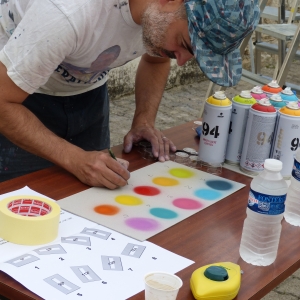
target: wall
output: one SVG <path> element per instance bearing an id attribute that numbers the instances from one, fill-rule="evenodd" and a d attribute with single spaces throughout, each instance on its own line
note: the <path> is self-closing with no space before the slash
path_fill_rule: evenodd
<path id="1" fill-rule="evenodd" d="M 121 67 L 111 70 L 109 74 L 109 78 L 108 85 L 110 97 L 111 100 L 115 100 L 123 96 L 133 94 L 134 92 L 135 75 L 136 71 L 140 58 L 139 58 L 132 61 Z M 195 60 L 193 59 L 181 67 L 177 66 L 176 60 L 172 60 L 171 69 L 166 87 L 166 90 L 176 86 L 197 82 L 200 82 L 206 79 L 197 64 Z"/>

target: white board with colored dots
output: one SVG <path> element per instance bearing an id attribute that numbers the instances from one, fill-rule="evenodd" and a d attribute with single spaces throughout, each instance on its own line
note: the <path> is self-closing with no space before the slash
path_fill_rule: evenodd
<path id="1" fill-rule="evenodd" d="M 245 185 L 170 161 L 162 163 L 158 162 L 153 164 L 132 172 L 127 186 L 121 188 L 116 190 L 110 190 L 103 188 L 91 188 L 58 201 L 61 208 L 119 232 L 138 240 L 143 241 L 224 198 L 244 187 Z"/>

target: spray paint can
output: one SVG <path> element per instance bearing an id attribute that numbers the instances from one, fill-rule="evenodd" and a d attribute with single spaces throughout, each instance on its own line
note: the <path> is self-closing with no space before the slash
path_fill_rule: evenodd
<path id="1" fill-rule="evenodd" d="M 280 95 L 283 101 L 287 102 L 285 103 L 287 104 L 291 102 L 298 102 L 299 99 L 298 98 L 293 92 L 290 87 L 286 87 L 285 89 L 281 91 Z"/>
<path id="2" fill-rule="evenodd" d="M 240 163 L 240 170 L 248 174 L 256 175 L 264 169 L 264 163 L 265 159 L 269 158 L 275 126 L 276 119 L 277 113 L 276 109 L 272 106 L 268 100 L 262 100 L 258 103 L 252 105 L 249 111 L 244 140 L 241 158 Z"/>
<path id="3" fill-rule="evenodd" d="M 240 94 L 232 98 L 232 110 L 228 137 L 226 153 L 225 158 L 225 162 L 232 165 L 238 165 L 240 161 L 241 157 L 242 150 L 244 137 L 246 126 L 249 110 L 252 105 L 256 103 L 256 101 L 251 95 L 250 91 L 242 91 Z"/>
<path id="4" fill-rule="evenodd" d="M 282 176 L 286 179 L 290 178 L 293 167 L 294 159 L 294 155 L 299 146 L 300 138 L 300 109 L 297 104 L 297 102 L 291 102 L 285 107 L 281 108 L 278 112 L 278 119 L 277 119 L 273 145 L 270 157 L 282 161 L 283 165 L 281 172 Z"/>
<path id="5" fill-rule="evenodd" d="M 273 95 L 273 94 L 277 94 L 281 92 L 282 90 L 282 89 L 278 84 L 276 80 L 272 80 L 271 82 L 266 85 L 263 86 L 262 89 L 267 95 L 269 97 Z"/>
<path id="6" fill-rule="evenodd" d="M 269 99 L 270 103 L 274 106 L 276 110 L 278 110 L 285 106 L 286 106 L 286 102 L 282 100 L 282 99 L 280 95 L 281 94 L 276 94 L 272 95 Z"/>
<path id="7" fill-rule="evenodd" d="M 224 162 L 229 129 L 231 112 L 232 108 L 232 104 L 230 100 L 225 95 L 224 91 L 218 91 L 212 96 L 207 99 L 205 103 L 203 115 L 202 133 L 200 137 L 198 156 L 200 161 L 209 164 L 221 164 Z"/>
<path id="8" fill-rule="evenodd" d="M 251 89 L 251 94 L 254 99 L 256 99 L 256 101 L 260 101 L 262 99 L 267 98 L 267 94 L 263 91 L 261 86 L 256 86 Z"/>

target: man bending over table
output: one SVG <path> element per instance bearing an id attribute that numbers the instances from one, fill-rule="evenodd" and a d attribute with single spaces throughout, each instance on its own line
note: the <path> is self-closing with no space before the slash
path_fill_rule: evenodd
<path id="1" fill-rule="evenodd" d="M 127 168 L 128 162 L 119 163 L 101 150 L 109 148 L 109 102 L 106 83 L 109 71 L 141 56 L 136 75 L 135 93 L 136 97 L 136 108 L 131 128 L 124 139 L 124 152 L 130 152 L 133 144 L 143 139 L 151 141 L 153 154 L 161 161 L 169 160 L 169 150 L 176 151 L 175 145 L 155 127 L 155 120 L 170 68 L 170 59 L 176 59 L 180 67 L 194 56 L 201 69 L 208 78 L 219 85 L 230 86 L 237 84 L 242 72 L 241 59 L 238 47 L 244 37 L 254 30 L 259 18 L 258 0 L 72 0 L 2 0 L 0 6 L 0 109 L 0 182 L 57 164 L 86 184 L 92 186 L 102 186 L 112 189 L 125 185 L 130 176 Z"/>

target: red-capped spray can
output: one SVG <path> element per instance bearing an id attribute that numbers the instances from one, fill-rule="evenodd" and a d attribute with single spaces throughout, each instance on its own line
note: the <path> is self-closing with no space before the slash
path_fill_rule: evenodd
<path id="1" fill-rule="evenodd" d="M 207 99 L 205 103 L 203 115 L 202 133 L 200 137 L 199 149 L 198 156 L 200 161 L 210 164 L 222 164 L 225 159 L 225 154 L 228 136 L 232 106 L 232 102 L 228 99 L 223 91 L 218 91 L 212 96 Z"/>
<path id="2" fill-rule="evenodd" d="M 240 170 L 248 174 L 255 175 L 264 170 L 264 163 L 265 159 L 269 158 L 275 126 L 277 115 L 277 111 L 270 103 L 267 99 L 265 99 L 256 104 L 252 105 L 249 111 L 247 123 L 241 158 L 240 165 Z"/>
<path id="3" fill-rule="evenodd" d="M 251 95 L 250 91 L 241 91 L 241 93 L 232 98 L 232 110 L 230 124 L 228 139 L 225 160 L 226 163 L 234 165 L 238 165 L 240 161 L 241 157 L 242 150 L 247 120 L 250 107 L 257 102 Z"/>
<path id="4" fill-rule="evenodd" d="M 283 165 L 281 172 L 282 176 L 287 180 L 291 175 L 293 167 L 295 153 L 299 146 L 300 140 L 300 109 L 295 101 L 282 108 L 278 112 L 278 119 L 277 119 L 273 145 L 271 152 L 270 157 L 282 161 Z"/>

